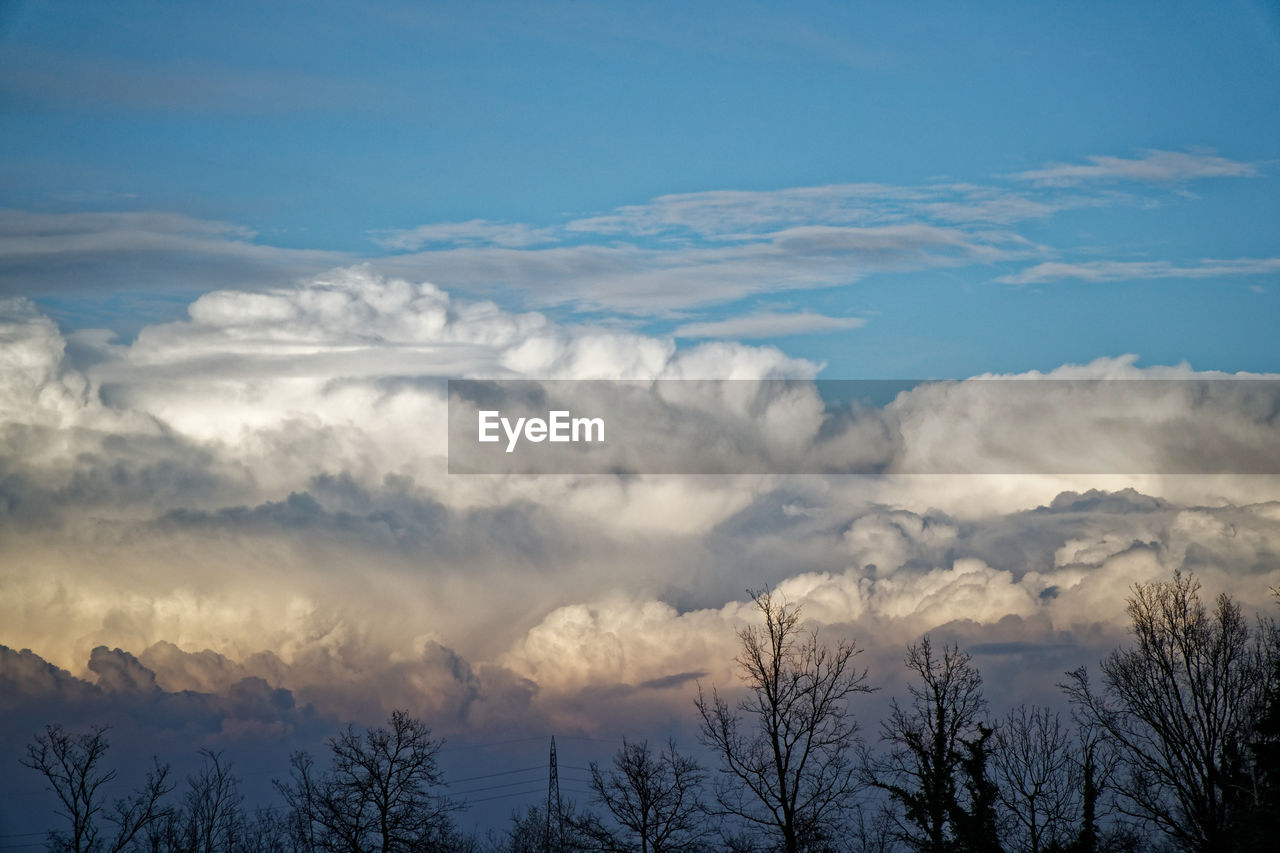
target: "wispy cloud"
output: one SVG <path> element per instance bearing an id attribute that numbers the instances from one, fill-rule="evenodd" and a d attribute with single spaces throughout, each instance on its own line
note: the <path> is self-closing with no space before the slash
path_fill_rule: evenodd
<path id="1" fill-rule="evenodd" d="M 834 317 L 808 311 L 781 313 L 762 311 L 718 321 L 698 322 L 685 324 L 674 330 L 673 335 L 679 338 L 757 339 L 794 335 L 841 331 L 859 328 L 866 324 L 866 319 L 857 317 Z"/>
<path id="2" fill-rule="evenodd" d="M 1052 163 L 1039 169 L 1024 171 L 1014 176 L 1018 179 L 1048 186 L 1061 186 L 1095 182 L 1110 182 L 1123 181 L 1165 183 L 1181 183 L 1196 179 L 1220 177 L 1251 177 L 1259 174 L 1254 164 L 1230 159 L 1211 152 L 1181 152 L 1158 150 L 1150 150 L 1135 158 L 1125 158 L 1113 156 L 1089 156 L 1087 164 Z"/>
<path id="3" fill-rule="evenodd" d="M 503 247 L 518 247 L 557 242 L 556 231 L 548 228 L 537 228 L 521 223 L 507 223 L 478 219 L 468 221 L 430 224 L 408 229 L 377 231 L 371 234 L 372 241 L 385 248 L 413 251 L 432 244 L 451 245 L 470 245 L 485 244 Z"/>
<path id="4" fill-rule="evenodd" d="M 1173 278 L 1196 279 L 1272 274 L 1280 271 L 1280 258 L 1242 258 L 1238 259 L 1204 259 L 1193 265 L 1179 265 L 1162 261 L 1100 261 L 1073 263 L 1055 262 L 1040 263 L 1017 273 L 1000 277 L 997 281 L 1010 284 L 1036 284 L 1069 279 L 1093 282 L 1107 282 L 1128 280 Z"/>
<path id="5" fill-rule="evenodd" d="M 722 190 L 660 196 L 645 204 L 624 206 L 595 216 L 576 219 L 566 225 L 566 231 L 595 234 L 648 236 L 669 232 L 684 231 L 704 237 L 721 237 L 742 232 L 760 232 L 798 224 L 874 224 L 901 218 L 904 202 L 924 198 L 920 190 L 881 184 L 840 184 L 762 191 Z"/>
<path id="6" fill-rule="evenodd" d="M 523 290 L 529 303 L 539 306 L 566 304 L 588 309 L 610 309 L 639 315 L 731 302 L 752 295 L 838 286 L 852 283 L 872 273 L 915 270 L 1012 260 L 1034 256 L 1036 252 L 1011 234 L 996 232 L 972 233 L 962 229 L 914 223 L 871 227 L 801 226 L 764 234 L 745 242 L 649 249 L 630 244 L 561 246 L 524 250 L 498 247 L 446 249 L 377 259 L 373 265 L 386 273 L 430 280 L 452 288 L 484 291 L 502 288 Z"/>
<path id="7" fill-rule="evenodd" d="M 254 230 L 233 223 L 162 211 L 45 213 L 9 209 L 0 213 L 0 293 L 40 293 L 63 288 L 89 289 L 127 283 L 133 290 L 154 287 L 166 290 L 221 286 L 232 280 L 244 283 L 279 283 L 340 264 L 348 258 L 341 252 L 277 247 L 258 241 Z"/>
<path id="8" fill-rule="evenodd" d="M 866 226 L 920 222 L 939 224 L 982 223 L 1005 224 L 1047 216 L 1061 209 L 1109 202 L 1079 195 L 1033 197 L 1026 192 L 1005 187 L 970 184 L 935 184 L 909 186 L 863 183 L 787 188 L 765 191 L 714 191 L 660 196 L 645 204 L 624 206 L 598 215 L 576 219 L 564 226 L 567 232 L 576 234 L 697 236 L 706 239 L 743 240 L 765 232 L 808 225 Z"/>
<path id="9" fill-rule="evenodd" d="M 1206 277 L 1271 271 L 1267 260 L 1209 261 L 1190 267 L 1168 262 L 1048 262 L 1059 254 L 1021 226 L 1068 209 L 1122 205 L 1136 207 L 1158 203 L 1151 186 L 1122 191 L 1101 184 L 1124 179 L 1134 184 L 1181 184 L 1198 177 L 1255 175 L 1254 166 L 1210 153 L 1153 151 L 1136 158 L 1092 157 L 1087 165 L 1054 165 L 988 184 L 938 182 L 913 186 L 855 183 L 748 191 L 725 190 L 666 195 L 555 225 L 473 219 L 365 232 L 385 253 L 369 259 L 380 271 L 476 293 L 518 292 L 526 304 L 654 316 L 771 294 L 848 285 L 870 276 L 1021 261 L 1036 264 L 999 281 L 1022 284 L 1065 278 L 1097 280 L 1143 277 Z M 0 211 L 0 276 L 9 292 L 38 292 L 71 287 L 85 289 L 127 284 L 134 290 L 198 290 L 227 286 L 272 287 L 362 258 L 342 253 L 278 247 L 239 224 L 163 212 L 43 213 Z"/>

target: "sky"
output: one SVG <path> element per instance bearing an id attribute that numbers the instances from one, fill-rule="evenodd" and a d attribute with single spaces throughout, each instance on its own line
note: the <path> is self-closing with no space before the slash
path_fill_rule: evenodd
<path id="1" fill-rule="evenodd" d="M 777 587 L 827 631 L 858 638 L 879 693 L 865 702 L 867 730 L 902 680 L 904 645 L 932 631 L 975 649 L 994 705 L 1058 699 L 1052 674 L 1096 659 L 1123 639 L 1127 589 L 1182 568 L 1262 611 L 1280 580 L 1280 483 L 1274 473 L 1276 394 L 1162 392 L 1126 401 L 1086 399 L 1078 417 L 1051 417 L 1030 398 L 921 390 L 894 402 L 884 476 L 449 475 L 444 379 L 962 379 L 981 376 L 1093 379 L 1280 378 L 1280 13 L 1267 2 L 1026 5 L 1020 3 L 0 3 L 0 718 L 0 760 L 10 761 L 44 721 L 111 721 L 123 743 L 225 749 L 268 797 L 271 759 L 316 746 L 345 719 L 368 724 L 409 706 L 452 742 L 455 777 L 537 763 L 549 733 L 605 756 L 620 737 L 692 740 L 695 684 L 733 685 L 735 630 L 751 617 L 746 588 Z M 763 393 L 672 404 L 699 426 L 679 451 L 701 459 L 716 437 L 753 429 L 796 455 L 847 452 L 874 437 L 851 429 L 833 451 L 819 399 L 776 399 Z M 39 785 L 16 777 L 0 802 L 0 834 L 25 832 Z M 1013 446 L 1024 474 L 906 475 L 952 456 L 989 471 Z M 1177 474 L 1204 456 L 1233 460 L 1220 473 Z"/>

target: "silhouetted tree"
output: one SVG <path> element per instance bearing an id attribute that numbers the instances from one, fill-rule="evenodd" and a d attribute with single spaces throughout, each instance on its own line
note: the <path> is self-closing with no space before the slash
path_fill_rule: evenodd
<path id="1" fill-rule="evenodd" d="M 172 788 L 168 781 L 169 767 L 156 762 L 147 775 L 143 786 L 107 810 L 103 788 L 115 780 L 117 771 L 101 766 L 109 745 L 105 726 L 96 726 L 81 734 L 68 733 L 60 725 L 49 724 L 43 733 L 35 735 L 20 763 L 43 774 L 60 803 L 59 813 L 68 821 L 68 829 L 51 831 L 47 844 L 48 850 L 72 853 L 118 853 L 143 835 L 148 827 L 169 814 L 161 801 Z M 113 832 L 103 833 L 98 818 L 103 818 L 115 827 Z"/>
<path id="2" fill-rule="evenodd" d="M 1272 850 L 1280 837 L 1280 632 L 1274 622 L 1268 620 L 1260 625 L 1259 629 L 1263 642 L 1265 670 L 1269 676 L 1263 690 L 1262 706 L 1256 719 L 1249 746 L 1255 795 L 1254 804 L 1241 818 L 1240 848 L 1247 853 L 1260 853 Z M 1280 590 L 1273 590 L 1273 594 L 1280 598 Z"/>
<path id="3" fill-rule="evenodd" d="M 775 835 L 785 853 L 819 848 L 824 839 L 838 834 L 859 785 L 854 753 L 857 745 L 857 726 L 846 705 L 852 695 L 869 692 L 866 672 L 853 666 L 859 651 L 852 642 L 841 641 L 832 647 L 820 641 L 817 629 L 801 629 L 799 609 L 766 590 L 751 593 L 765 624 L 748 626 L 738 632 L 743 652 L 735 659 L 749 693 L 734 708 L 714 690 L 708 699 L 700 689 L 696 704 L 702 720 L 701 741 L 719 756 L 722 776 L 717 789 L 718 811 Z"/>
<path id="4" fill-rule="evenodd" d="M 530 806 L 523 812 L 512 812 L 510 825 L 505 836 L 495 847 L 495 853 L 544 853 L 549 849 L 562 853 L 586 853 L 602 849 L 592 836 L 599 836 L 603 829 L 595 818 L 589 814 L 579 812 L 571 800 L 562 804 L 562 823 L 553 844 L 548 837 L 547 809 L 543 806 Z"/>
<path id="5" fill-rule="evenodd" d="M 920 642 L 909 647 L 905 664 L 919 676 L 920 683 L 909 687 L 911 702 L 905 708 L 893 699 L 889 718 L 881 723 L 881 740 L 889 749 L 878 756 L 867 755 L 863 764 L 867 782 L 885 791 L 900 810 L 896 816 L 899 838 L 912 849 L 934 853 L 951 853 L 957 836 L 954 819 L 962 805 L 958 790 L 968 752 L 966 745 L 981 739 L 980 722 L 986 703 L 981 691 L 981 677 L 972 664 L 970 655 L 954 646 L 944 647 L 938 656 L 927 635 Z"/>
<path id="6" fill-rule="evenodd" d="M 701 786 L 706 775 L 695 760 L 678 752 L 674 740 L 669 741 L 666 750 L 656 752 L 650 749 L 648 742 L 629 743 L 624 740 L 623 746 L 614 756 L 612 769 L 602 772 L 596 762 L 590 763 L 591 785 L 597 802 L 604 807 L 629 838 L 624 841 L 612 832 L 601 838 L 612 850 L 637 850 L 641 853 L 682 853 L 698 849 L 710 832 L 701 800 Z"/>
<path id="7" fill-rule="evenodd" d="M 297 753 L 291 758 L 292 779 L 275 783 L 294 814 L 294 834 L 305 849 L 351 853 L 388 853 L 445 850 L 452 827 L 450 812 L 455 808 L 445 796 L 431 790 L 442 784 L 436 760 L 443 741 L 431 738 L 429 727 L 402 711 L 393 711 L 387 727 L 370 728 L 362 736 L 351 726 L 330 741 L 331 767 L 319 772 L 309 754 Z"/>
<path id="8" fill-rule="evenodd" d="M 954 849 L 963 853 L 1002 853 L 1001 822 L 997 809 L 999 798 L 998 786 L 988 773 L 988 765 L 991 754 L 991 738 L 995 730 L 979 723 L 977 737 L 962 742 L 963 750 L 960 763 L 965 799 L 952 804 L 952 823 L 955 829 Z"/>
<path id="9" fill-rule="evenodd" d="M 880 803 L 873 807 L 861 805 L 856 809 L 851 824 L 847 848 L 854 853 L 891 853 L 898 849 L 893 814 L 886 804 Z"/>
<path id="10" fill-rule="evenodd" d="M 1083 726 L 1077 729 L 1077 744 L 1071 753 L 1078 792 L 1078 814 L 1074 839 L 1062 847 L 1069 853 L 1119 853 L 1144 849 L 1141 834 L 1131 824 L 1116 821 L 1112 800 L 1112 781 L 1117 771 L 1118 761 L 1117 753 L 1103 731 L 1095 727 Z"/>
<path id="11" fill-rule="evenodd" d="M 999 786 L 1001 804 L 1012 819 L 1006 847 L 1021 853 L 1040 853 L 1061 848 L 1073 840 L 1082 809 L 1082 764 L 1075 753 L 1074 737 L 1058 713 L 1047 708 L 1023 704 L 1010 711 L 995 734 L 996 744 L 992 757 L 993 773 Z M 1096 823 L 1085 822 L 1093 827 L 1096 834 Z M 1092 753 L 1084 759 L 1092 761 Z"/>
<path id="12" fill-rule="evenodd" d="M 221 753 L 203 749 L 199 751 L 202 760 L 200 768 L 196 773 L 187 777 L 187 785 L 181 804 L 168 810 L 165 816 L 150 825 L 145 834 L 144 848 L 152 853 L 227 853 L 256 850 L 250 843 L 259 839 L 250 839 L 242 806 L 243 798 L 239 791 L 239 780 L 231 771 L 231 765 L 223 759 Z"/>
<path id="13" fill-rule="evenodd" d="M 1084 723 L 1102 730 L 1116 747 L 1122 769 L 1115 781 L 1121 811 L 1163 832 L 1179 848 L 1205 852 L 1231 850 L 1235 844 L 1238 816 L 1250 794 L 1241 758 L 1260 706 L 1267 679 L 1261 648 L 1238 606 L 1227 595 L 1219 595 L 1211 612 L 1199 599 L 1199 582 L 1176 572 L 1171 581 L 1135 585 L 1128 607 L 1136 645 L 1111 652 L 1102 663 L 1102 691 L 1093 690 L 1084 667 L 1070 673 L 1065 687 Z"/>
<path id="14" fill-rule="evenodd" d="M 251 816 L 247 816 L 243 827 L 242 848 L 246 853 L 290 853 L 297 849 L 290 837 L 287 818 L 276 809 L 268 807 L 257 807 Z"/>
<path id="15" fill-rule="evenodd" d="M 184 799 L 186 849 L 192 853 L 225 853 L 241 847 L 241 838 L 244 828 L 244 818 L 242 808 L 243 796 L 239 790 L 239 779 L 232 774 L 230 764 L 223 759 L 221 753 L 203 749 L 199 751 L 203 760 L 201 768 L 195 775 L 188 777 L 188 787 Z"/>

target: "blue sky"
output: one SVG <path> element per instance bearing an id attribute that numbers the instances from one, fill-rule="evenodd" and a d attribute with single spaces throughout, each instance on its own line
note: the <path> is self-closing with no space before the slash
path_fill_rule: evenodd
<path id="1" fill-rule="evenodd" d="M 96 251 L 53 246 L 40 264 L 12 249 L 3 260 L 9 290 L 34 298 L 67 327 L 106 325 L 130 336 L 144 323 L 176 317 L 205 289 L 261 286 L 325 266 L 423 251 L 429 256 L 391 266 L 404 274 L 576 321 L 621 323 L 661 335 L 734 317 L 818 314 L 845 322 L 749 326 L 754 337 L 827 365 L 827 377 L 936 376 L 1028 369 L 1136 352 L 1146 364 L 1190 361 L 1197 369 L 1274 370 L 1277 268 L 1246 263 L 1219 274 L 1185 272 L 1205 260 L 1262 260 L 1279 257 L 1280 18 L 1269 4 L 1082 4 L 1051 10 L 1018 4 L 372 4 L 11 3 L 0 23 L 0 203 L 10 211 L 7 233 L 18 242 L 49 227 L 93 234 Z M 873 183 L 898 199 L 863 199 L 858 217 L 815 204 L 753 229 L 908 224 L 1005 232 L 978 240 L 994 251 L 955 257 L 824 257 L 821 276 L 785 283 L 782 269 L 722 293 L 652 257 L 675 289 L 698 299 L 612 300 L 608 283 L 559 293 L 539 248 L 623 245 L 659 253 L 725 246 L 724 218 L 742 206 L 727 200 L 692 227 L 585 232 L 564 226 L 673 195 L 728 191 L 767 193 Z M 961 183 L 994 198 L 1045 205 L 992 220 L 942 218 L 901 203 L 901 197 Z M 191 220 L 131 241 L 98 220 L 67 226 L 65 215 L 83 212 L 180 215 Z M 1068 276 L 1013 285 L 999 280 L 1044 263 L 1153 263 L 1174 268 L 1118 267 L 1100 281 Z M 533 280 L 462 257 L 442 267 L 428 255 L 457 246 L 518 250 L 506 265 L 545 267 Z M 472 227 L 429 242 L 388 244 L 388 236 L 427 225 L 478 222 L 526 228 L 524 239 Z M 1131 162 L 1038 180 L 1027 173 L 1097 163 L 1092 157 Z M 1139 167 L 1163 156 L 1188 159 L 1179 167 L 1145 172 Z M 178 239 L 194 232 L 208 238 L 197 251 Z M 950 192 L 942 202 L 973 202 L 975 195 Z M 32 213 L 65 218 L 31 224 Z"/>

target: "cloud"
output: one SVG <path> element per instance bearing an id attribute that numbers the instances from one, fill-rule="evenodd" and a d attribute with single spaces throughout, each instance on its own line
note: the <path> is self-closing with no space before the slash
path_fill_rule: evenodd
<path id="1" fill-rule="evenodd" d="M 410 229 L 394 229 L 372 233 L 373 241 L 384 248 L 413 251 L 432 244 L 450 244 L 454 245 L 485 244 L 504 247 L 521 247 L 558 241 L 554 229 L 532 227 L 521 223 L 505 223 L 474 219 L 465 222 L 435 223 Z"/>
<path id="2" fill-rule="evenodd" d="M 1106 282 L 1145 279 L 1160 279 L 1171 278 L 1194 279 L 1275 274 L 1280 270 L 1280 258 L 1242 258 L 1238 259 L 1204 259 L 1192 266 L 1180 266 L 1166 261 L 1098 261 L 1071 263 L 1045 262 L 1029 267 L 1017 273 L 999 277 L 996 281 L 1011 284 L 1035 284 L 1071 279 L 1092 282 Z"/>
<path id="3" fill-rule="evenodd" d="M 475 220 L 372 232 L 376 243 L 397 253 L 368 260 L 385 274 L 430 280 L 450 288 L 482 293 L 512 288 L 523 290 L 530 305 L 617 309 L 640 314 L 662 313 L 688 306 L 718 304 L 754 294 L 843 285 L 875 273 L 955 266 L 1034 256 L 1035 248 L 1017 234 L 971 227 L 1006 220 L 1018 203 L 981 190 L 946 191 L 933 200 L 950 204 L 931 211 L 902 209 L 894 197 L 916 193 L 909 190 L 816 187 L 741 198 L 735 193 L 711 193 L 684 200 L 663 199 L 648 208 L 623 209 L 594 225 L 583 219 L 558 228 Z M 245 289 L 263 289 L 309 277 L 354 258 L 342 252 L 273 247 L 243 225 L 164 212 L 41 213 L 13 210 L 0 212 L 0 275 L 11 292 L 30 293 L 61 289 L 200 292 L 236 281 Z M 693 237 L 678 244 L 646 245 L 646 235 L 662 229 L 648 222 L 666 218 Z M 871 207 L 848 207 L 850 197 Z M 681 213 L 657 212 L 671 204 Z M 1004 207 L 1005 214 L 982 213 Z"/>
<path id="4" fill-rule="evenodd" d="M 6 734 L 0 737 L 0 751 L 18 745 L 8 737 L 24 738 L 51 719 L 64 721 L 72 728 L 90 723 L 116 725 L 123 723 L 156 740 L 174 740 L 189 747 L 192 742 L 221 745 L 246 739 L 260 743 L 292 738 L 304 733 L 314 735 L 318 726 L 314 707 L 299 706 L 290 692 L 252 676 L 235 680 L 219 691 L 167 690 L 160 686 L 157 674 L 128 652 L 103 646 L 93 649 L 87 677 L 82 678 L 53 665 L 29 650 L 19 652 L 0 644 L 0 684 L 4 684 L 6 701 L 0 704 L 0 718 L 6 722 Z"/>
<path id="5" fill-rule="evenodd" d="M 976 223 L 1010 224 L 1027 219 L 1039 219 L 1066 208 L 1106 202 L 1080 195 L 1034 197 L 1006 187 L 969 184 L 929 184 L 913 186 L 862 183 L 810 186 L 757 191 L 721 190 L 659 196 L 646 204 L 622 206 L 611 211 L 570 221 L 564 231 L 579 235 L 598 234 L 616 236 L 696 236 L 710 240 L 736 241 L 791 227 L 814 225 L 866 227 L 928 221 L 935 224 Z"/>
<path id="6" fill-rule="evenodd" d="M 919 190 L 880 184 L 839 184 L 764 191 L 721 190 L 660 196 L 645 204 L 624 206 L 603 214 L 573 220 L 565 226 L 568 232 L 614 235 L 653 235 L 682 230 L 708 237 L 764 232 L 787 226 L 818 222 L 829 224 L 867 224 L 901 218 L 903 203 L 922 198 Z"/>
<path id="7" fill-rule="evenodd" d="M 972 637 L 994 636 L 1006 651 L 1019 644 L 1069 649 L 1096 644 L 1100 629 L 1110 643 L 1123 640 L 1124 601 L 1133 583 L 1165 578 L 1175 568 L 1194 569 L 1212 589 L 1228 588 L 1249 607 L 1267 608 L 1268 588 L 1280 574 L 1270 559 L 1280 552 L 1280 510 L 1274 502 L 1248 507 L 1182 507 L 1131 492 L 1119 495 L 1063 495 L 1054 505 L 966 522 L 936 512 L 923 514 L 902 510 L 877 510 L 854 518 L 845 539 L 853 563 L 843 570 L 794 574 L 775 583 L 777 594 L 802 607 L 807 618 L 839 634 L 853 631 L 872 649 L 889 650 L 926 632 L 955 630 Z M 568 605 L 552 612 L 511 649 L 503 662 L 541 684 L 545 694 L 575 694 L 602 683 L 645 684 L 689 665 L 704 667 L 704 680 L 733 684 L 734 630 L 753 617 L 749 604 L 738 599 L 720 607 L 679 611 L 657 600 L 616 595 L 590 603 Z M 875 526 L 894 532 L 887 538 L 866 535 Z M 1111 506 L 1122 501 L 1129 512 L 1117 519 Z M 1212 558 L 1200 559 L 1201 547 L 1215 552 Z"/>
<path id="8" fill-rule="evenodd" d="M 1142 156 L 1128 159 L 1114 156 L 1089 156 L 1089 165 L 1057 163 L 1019 173 L 1014 178 L 1042 185 L 1055 186 L 1073 185 L 1090 182 L 1128 181 L 1162 183 L 1182 183 L 1192 180 L 1219 177 L 1253 177 L 1259 173 L 1254 164 L 1229 159 L 1211 152 L 1180 152 L 1152 150 L 1143 152 Z"/>
<path id="9" fill-rule="evenodd" d="M 0 718 L 32 729 L 42 722 L 34 714 L 117 723 L 125 719 L 152 733 L 187 729 L 205 743 L 249 739 L 274 741 L 317 729 L 319 724 L 335 725 L 337 719 L 379 719 L 393 708 L 413 708 L 427 715 L 440 733 L 463 731 L 470 727 L 518 725 L 520 716 L 529 717 L 535 685 L 488 665 L 477 669 L 445 646 L 424 639 L 413 652 L 379 659 L 367 650 L 312 650 L 288 664 L 265 652 L 239 663 L 213 651 L 187 652 L 165 642 L 143 650 L 141 659 L 126 651 L 100 646 L 93 649 L 83 678 L 51 664 L 27 649 L 19 652 L 0 644 L 0 683 L 5 689 Z M 0 734 L 0 748 L 11 745 Z"/>
<path id="10" fill-rule="evenodd" d="M 0 643 L 41 653 L 13 658 L 23 708 L 118 707 L 172 729 L 188 713 L 202 732 L 272 732 L 324 714 L 374 721 L 392 707 L 421 707 L 443 730 L 479 732 L 531 725 L 640 726 L 687 713 L 692 680 L 732 685 L 736 628 L 752 615 L 742 589 L 774 585 L 833 635 L 855 634 L 876 661 L 897 661 L 902 644 L 931 629 L 982 642 L 1050 644 L 1085 655 L 1122 633 L 1128 585 L 1183 567 L 1259 607 L 1279 580 L 1280 522 L 1272 478 L 1053 475 L 814 477 L 450 477 L 444 470 L 444 376 L 600 378 L 652 379 L 789 376 L 802 382 L 774 396 L 751 382 L 664 399 L 689 454 L 756 451 L 740 438 L 764 435 L 773 453 L 825 456 L 880 453 L 886 470 L 934 463 L 1059 466 L 1115 451 L 1139 460 L 1262 459 L 1276 446 L 1270 397 L 1245 393 L 1248 383 L 1216 382 L 1205 392 L 1089 398 L 1060 419 L 1048 419 L 1035 393 L 1009 394 L 1009 378 L 914 388 L 836 436 L 811 379 L 819 367 L 769 348 L 719 341 L 681 349 L 671 339 L 562 323 L 357 267 L 335 270 L 288 287 L 210 292 L 192 303 L 187 320 L 145 328 L 129 346 L 101 339 L 69 346 L 55 325 L 25 300 L 9 300 L 0 312 L 0 587 Z M 1037 380 L 1226 378 L 1181 367 L 1143 369 L 1122 357 L 1025 376 Z M 804 231 L 790 235 L 798 243 L 860 243 L 866 236 Z M 1089 442 L 1099 417 L 1111 425 L 1110 448 Z M 1154 425 L 1175 428 L 1176 441 L 1153 445 Z M 1134 424 L 1117 432 L 1117 413 Z"/>
<path id="11" fill-rule="evenodd" d="M 539 306 L 567 304 L 586 309 L 608 309 L 638 314 L 649 314 L 734 301 L 757 294 L 831 287 L 852 283 L 872 273 L 951 267 L 1028 257 L 1029 248 L 1011 236 L 914 223 L 876 226 L 795 226 L 732 244 L 655 249 L 629 245 L 583 245 L 524 250 L 505 248 L 458 248 L 388 257 L 373 262 L 375 268 L 388 274 L 438 281 L 443 286 L 483 292 L 500 288 L 521 290 L 529 303 Z"/>
<path id="12" fill-rule="evenodd" d="M 191 320 L 145 329 L 128 348 L 105 342 L 83 370 L 71 363 L 56 327 L 25 302 L 12 302 L 0 400 L 6 400 L 0 509 L 22 526 L 0 541 L 0 549 L 16 559 L 3 572 L 9 630 L 64 662 L 82 658 L 90 645 L 109 644 L 133 650 L 161 640 L 208 645 L 239 656 L 289 648 L 295 632 L 327 634 L 342 619 L 329 615 L 328 602 L 347 601 L 357 625 L 412 598 L 443 633 L 483 647 L 494 622 L 477 618 L 465 604 L 488 588 L 500 621 L 519 626 L 506 609 L 516 600 L 536 608 L 557 597 L 567 576 L 580 590 L 603 589 L 612 581 L 595 568 L 615 546 L 600 529 L 700 530 L 737 509 L 750 493 L 693 484 L 641 485 L 611 481 L 513 484 L 443 479 L 444 375 L 635 377 L 814 375 L 816 366 L 772 350 L 718 342 L 679 351 L 670 340 L 584 327 L 560 327 L 535 314 L 514 315 L 487 304 L 455 301 L 436 287 L 380 278 L 366 269 L 343 270 L 291 289 L 209 293 L 191 306 Z M 396 618 L 359 642 L 394 648 L 408 623 Z M 346 570 L 362 554 L 378 554 L 362 574 Z M 42 573 L 27 573 L 28 559 L 45 566 Z M 139 559 L 135 547 L 143 541 L 150 558 Z M 98 553 L 91 565 L 76 555 Z"/>
<path id="13" fill-rule="evenodd" d="M 765 311 L 714 321 L 690 323 L 679 326 L 671 333 L 678 338 L 765 338 L 848 330 L 862 327 L 866 323 L 866 319 L 855 317 L 833 317 L 807 311 L 788 313 L 769 312 Z"/>
<path id="14" fill-rule="evenodd" d="M 56 290 L 200 293 L 235 281 L 242 290 L 263 290 L 306 279 L 338 264 L 366 261 L 384 275 L 431 281 L 446 289 L 479 295 L 517 292 L 524 305 L 653 317 L 765 295 L 852 285 L 868 277 L 1020 261 L 1041 262 L 1055 254 L 1021 226 L 1074 208 L 1155 205 L 1151 187 L 1218 175 L 1254 175 L 1256 167 L 1210 153 L 1152 151 L 1137 158 L 1093 157 L 1088 165 L 1056 165 L 983 184 L 949 182 L 903 185 L 861 183 L 671 194 L 558 223 L 503 222 L 481 219 L 366 231 L 382 252 L 376 256 L 275 246 L 243 225 L 158 211 L 53 213 L 12 210 L 0 213 L 0 278 L 11 293 L 51 292 Z M 1115 263 L 1065 265 L 1049 262 L 1001 279 L 1019 284 L 1066 275 L 1083 277 L 1125 274 Z M 1149 275 L 1208 275 L 1203 271 L 1154 260 L 1146 270 Z M 1239 275 L 1250 260 L 1207 262 Z M 1123 179 L 1133 186 L 1122 192 L 1108 185 Z"/>
<path id="15" fill-rule="evenodd" d="M 20 210 L 0 210 L 0 279 L 5 280 L 4 292 L 14 293 L 48 292 L 51 288 L 87 290 L 114 288 L 171 290 L 177 281 L 188 290 L 233 280 L 255 283 L 287 281 L 300 274 L 314 273 L 343 261 L 341 252 L 282 248 L 254 242 L 254 231 L 232 223 L 158 211 L 125 212 L 38 213 Z"/>

